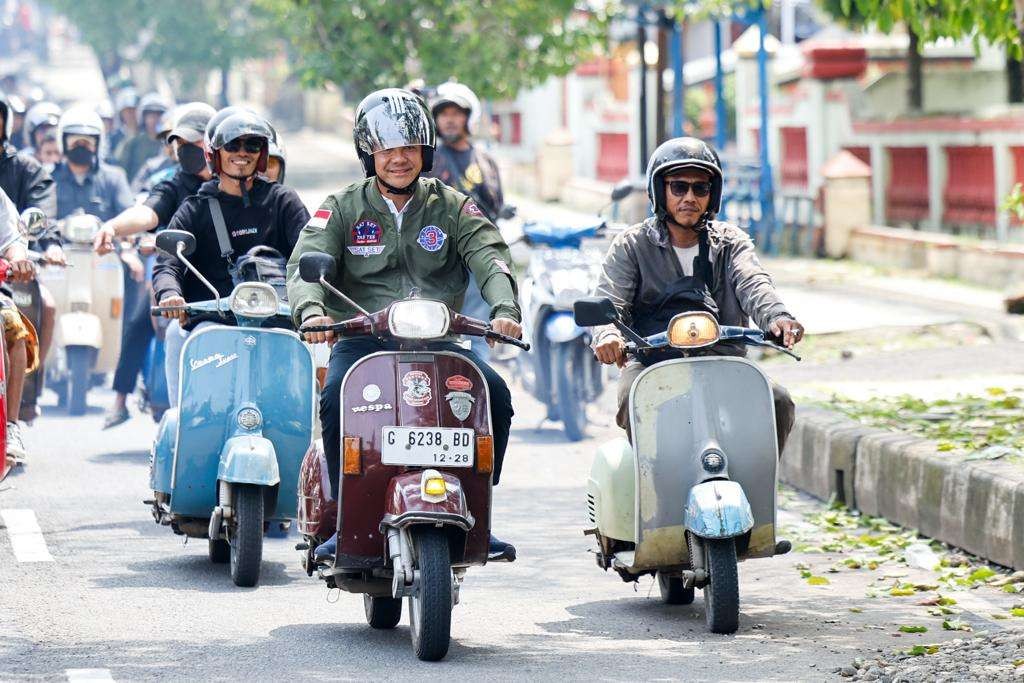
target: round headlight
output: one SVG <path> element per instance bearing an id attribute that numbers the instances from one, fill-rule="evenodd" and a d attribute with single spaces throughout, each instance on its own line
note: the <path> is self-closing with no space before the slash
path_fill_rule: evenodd
<path id="1" fill-rule="evenodd" d="M 262 420 L 260 412 L 257 409 L 249 407 L 251 408 L 245 408 L 239 411 L 237 418 L 238 423 L 243 429 L 252 430 L 260 426 Z"/>
<path id="2" fill-rule="evenodd" d="M 716 451 L 708 451 L 702 455 L 701 462 L 703 469 L 710 474 L 717 474 L 725 470 L 726 462 L 725 456 L 721 453 Z"/>

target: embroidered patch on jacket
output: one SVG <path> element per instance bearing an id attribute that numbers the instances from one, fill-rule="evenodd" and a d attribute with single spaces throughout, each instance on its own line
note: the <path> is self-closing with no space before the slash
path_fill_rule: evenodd
<path id="1" fill-rule="evenodd" d="M 325 209 L 318 209 L 305 225 L 308 227 L 323 230 L 327 227 L 328 222 L 332 216 L 333 211 Z"/>
<path id="2" fill-rule="evenodd" d="M 428 225 L 421 230 L 418 236 L 417 241 L 423 249 L 429 252 L 437 252 L 442 248 L 447 236 L 439 227 L 432 225 Z"/>
<path id="3" fill-rule="evenodd" d="M 483 216 L 483 213 L 474 201 L 470 200 L 463 205 L 462 213 L 467 215 L 474 216 Z"/>
<path id="4" fill-rule="evenodd" d="M 353 255 L 367 257 L 381 254 L 385 249 L 385 245 L 381 244 L 383 231 L 379 224 L 371 220 L 361 220 L 352 227 L 351 234 L 352 245 L 347 248 Z"/>

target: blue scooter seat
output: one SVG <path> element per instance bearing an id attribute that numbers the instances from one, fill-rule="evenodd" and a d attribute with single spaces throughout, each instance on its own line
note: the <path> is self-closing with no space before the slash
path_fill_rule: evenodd
<path id="1" fill-rule="evenodd" d="M 532 245 L 544 245 L 559 248 L 578 248 L 584 238 L 594 237 L 605 224 L 604 220 L 596 216 L 575 222 L 562 222 L 556 223 L 540 221 L 524 223 L 523 228 L 523 234 Z"/>

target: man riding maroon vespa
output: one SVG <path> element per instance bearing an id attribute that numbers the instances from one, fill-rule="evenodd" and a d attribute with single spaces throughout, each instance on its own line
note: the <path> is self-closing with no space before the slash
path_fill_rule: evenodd
<path id="1" fill-rule="evenodd" d="M 432 165 L 435 136 L 434 123 L 424 103 L 411 92 L 387 88 L 368 95 L 357 108 L 354 141 L 367 178 L 328 197 L 302 231 L 288 266 L 288 293 L 294 320 L 305 328 L 323 328 L 364 311 L 380 311 L 415 292 L 422 298 L 442 302 L 455 311 L 460 309 L 471 271 L 491 307 L 489 343 L 501 338 L 520 339 L 521 332 L 516 280 L 511 271 L 509 250 L 498 231 L 471 199 L 434 179 L 421 177 Z M 350 337 L 329 331 L 307 333 L 307 341 L 333 343 L 328 371 L 321 395 L 321 416 L 329 486 L 336 500 L 341 458 L 341 387 L 347 373 L 361 359 L 373 353 L 399 350 L 400 342 L 379 334 Z M 482 373 L 488 395 L 493 442 L 493 485 L 498 484 L 513 413 L 510 390 L 500 376 L 471 352 L 455 344 L 449 335 L 429 347 L 467 357 Z M 402 394 L 395 399 L 411 408 L 431 394 L 451 405 L 451 411 L 464 412 L 472 401 L 461 380 L 442 377 L 440 386 L 426 383 L 434 380 L 410 370 L 402 379 Z M 317 282 L 306 282 L 299 278 L 299 259 L 307 252 L 322 252 L 334 257 L 338 269 L 332 283 L 353 299 L 348 302 Z M 515 560 L 515 547 L 490 536 L 490 559 Z M 315 550 L 316 560 L 332 558 L 337 551 L 337 535 Z M 365 398 L 369 407 L 381 402 Z"/>

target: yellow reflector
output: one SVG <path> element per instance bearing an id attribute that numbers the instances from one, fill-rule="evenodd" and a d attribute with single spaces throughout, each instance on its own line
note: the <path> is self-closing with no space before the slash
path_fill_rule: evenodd
<path id="1" fill-rule="evenodd" d="M 357 475 L 361 474 L 361 441 L 360 437 L 344 437 L 343 462 L 343 473 L 346 475 Z"/>
<path id="2" fill-rule="evenodd" d="M 478 472 L 485 473 L 489 473 L 493 471 L 493 440 L 491 436 L 478 436 L 476 440 L 476 468 Z"/>
<path id="3" fill-rule="evenodd" d="M 691 348 L 707 346 L 718 341 L 720 334 L 719 326 L 713 316 L 705 312 L 692 312 L 678 315 L 672 318 L 668 330 L 669 344 L 674 347 Z"/>
<path id="4" fill-rule="evenodd" d="M 111 310 L 110 314 L 112 319 L 117 319 L 121 318 L 123 305 L 123 300 L 120 298 L 111 298 Z"/>
<path id="5" fill-rule="evenodd" d="M 423 494 L 430 496 L 442 496 L 446 495 L 447 491 L 445 482 L 443 478 L 428 478 L 423 484 Z"/>

